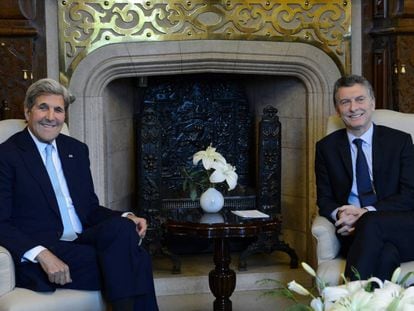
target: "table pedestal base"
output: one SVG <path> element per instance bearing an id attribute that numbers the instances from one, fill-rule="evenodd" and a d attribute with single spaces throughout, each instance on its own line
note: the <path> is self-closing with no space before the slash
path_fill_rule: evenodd
<path id="1" fill-rule="evenodd" d="M 236 283 L 236 275 L 234 271 L 229 268 L 231 260 L 228 240 L 224 238 L 216 238 L 214 248 L 214 257 L 215 269 L 209 272 L 209 286 L 211 291 L 216 298 L 214 302 L 214 311 L 232 311 L 232 303 L 230 297 L 234 291 Z"/>

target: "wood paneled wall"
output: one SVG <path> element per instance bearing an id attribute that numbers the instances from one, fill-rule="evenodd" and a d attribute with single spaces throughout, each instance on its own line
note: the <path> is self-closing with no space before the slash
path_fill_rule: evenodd
<path id="1" fill-rule="evenodd" d="M 384 108 L 396 110 L 404 112 L 414 113 L 414 6 L 414 1 L 410 0 L 391 0 L 377 1 L 373 0 L 371 1 L 363 1 L 363 56 L 364 60 L 363 67 L 363 73 L 372 83 L 376 93 L 376 98 L 377 108 Z"/>
<path id="2" fill-rule="evenodd" d="M 17 118 L 24 118 L 23 107 L 24 96 L 27 88 L 33 81 L 46 76 L 46 56 L 45 31 L 44 0 L 2 0 L 0 3 L 0 110 L 0 119 Z"/>

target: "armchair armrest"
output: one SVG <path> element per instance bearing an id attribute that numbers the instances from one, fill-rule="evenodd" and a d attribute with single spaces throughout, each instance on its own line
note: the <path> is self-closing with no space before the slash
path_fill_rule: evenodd
<path id="1" fill-rule="evenodd" d="M 340 248 L 340 243 L 335 233 L 335 227 L 329 220 L 322 216 L 316 216 L 312 224 L 311 232 L 317 241 L 317 256 L 318 264 L 322 262 L 336 258 L 339 252 Z"/>
<path id="2" fill-rule="evenodd" d="M 1 246 L 0 247 L 0 296 L 1 296 L 11 291 L 15 288 L 15 281 L 14 264 L 11 255 L 8 251 L 8 250 Z"/>

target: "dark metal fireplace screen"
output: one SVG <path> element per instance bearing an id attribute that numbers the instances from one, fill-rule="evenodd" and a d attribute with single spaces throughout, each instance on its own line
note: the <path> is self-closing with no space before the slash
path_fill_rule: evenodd
<path id="1" fill-rule="evenodd" d="M 188 201 L 189 194 L 182 191 L 183 179 L 180 168 L 192 168 L 192 155 L 196 152 L 204 149 L 211 144 L 235 167 L 239 176 L 237 189 L 225 194 L 230 197 L 239 197 L 238 201 L 242 205 L 243 197 L 251 204 L 254 195 L 254 205 L 249 207 L 267 211 L 280 212 L 281 156 L 281 130 L 275 107 L 265 107 L 260 123 L 256 124 L 257 117 L 250 106 L 241 83 L 236 79 L 221 78 L 215 75 L 191 76 L 182 76 L 178 79 L 168 78 L 158 78 L 147 89 L 142 103 L 136 116 L 138 158 L 137 165 L 137 188 L 139 208 L 144 211 L 155 211 L 175 203 L 180 204 Z M 195 202 L 190 205 L 199 204 Z"/>
<path id="2" fill-rule="evenodd" d="M 163 211 L 170 209 L 199 207 L 199 202 L 189 199 L 189 194 L 182 191 L 183 179 L 181 172 L 182 167 L 189 168 L 193 166 L 192 157 L 195 152 L 206 149 L 211 143 L 225 157 L 227 161 L 236 167 L 238 175 L 238 186 L 229 193 L 225 193 L 226 189 L 221 189 L 225 195 L 225 208 L 234 209 L 253 209 L 280 214 L 281 208 L 281 130 L 276 108 L 266 106 L 261 117 L 255 116 L 254 109 L 247 101 L 242 82 L 222 75 L 187 76 L 158 78 L 151 79 L 142 102 L 136 115 L 137 143 L 137 192 L 139 210 L 149 221 L 149 228 L 146 239 L 151 252 L 151 243 L 171 257 L 174 263 L 174 272 L 179 271 L 179 259 L 162 245 L 167 238 L 162 236 Z M 239 268 L 246 268 L 245 259 L 249 254 L 257 252 L 260 247 L 270 252 L 274 250 L 281 250 L 291 255 L 291 267 L 297 266 L 297 258 L 295 252 L 285 243 L 279 240 L 280 229 L 271 238 L 265 237 L 259 238 L 258 242 L 249 245 L 240 257 Z"/>

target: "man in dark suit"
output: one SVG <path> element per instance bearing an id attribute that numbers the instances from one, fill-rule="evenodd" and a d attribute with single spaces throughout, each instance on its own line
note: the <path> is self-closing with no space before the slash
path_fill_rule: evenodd
<path id="1" fill-rule="evenodd" d="M 28 125 L 23 131 L 16 134 L 0 145 L 0 243 L 10 251 L 14 260 L 16 271 L 16 285 L 38 291 L 53 291 L 57 288 L 92 290 L 101 290 L 105 296 L 112 304 L 114 310 L 146 310 L 151 311 L 158 310 L 155 294 L 150 256 L 139 245 L 140 239 L 144 237 L 147 227 L 146 220 L 131 213 L 121 213 L 100 206 L 94 188 L 89 166 L 88 149 L 86 145 L 60 132 L 64 123 L 67 109 L 71 101 L 71 95 L 62 85 L 51 79 L 42 79 L 31 85 L 26 93 L 25 104 L 25 115 Z"/>
<path id="2" fill-rule="evenodd" d="M 389 280 L 392 273 L 402 262 L 414 260 L 414 249 L 411 241 L 414 237 L 414 149 L 412 139 L 409 134 L 383 126 L 373 124 L 372 115 L 375 108 L 375 99 L 373 90 L 369 82 L 361 76 L 352 75 L 339 78 L 334 87 L 334 102 L 336 111 L 343 121 L 346 128 L 330 134 L 317 143 L 316 150 L 315 167 L 319 213 L 334 222 L 337 228 L 337 234 L 341 242 L 341 251 L 347 260 L 345 275 L 352 279 L 357 279 L 356 270 L 363 279 L 374 276 Z M 368 179 L 368 190 L 361 190 L 361 179 Z M 358 159 L 358 154 L 365 156 L 364 161 Z M 364 170 L 360 167 L 365 167 L 366 174 L 358 173 Z"/>

